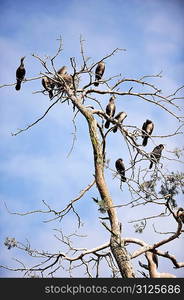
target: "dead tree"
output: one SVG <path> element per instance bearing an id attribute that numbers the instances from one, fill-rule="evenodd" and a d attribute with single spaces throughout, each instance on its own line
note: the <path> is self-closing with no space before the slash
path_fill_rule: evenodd
<path id="1" fill-rule="evenodd" d="M 114 277 L 120 276 L 126 278 L 137 277 L 132 265 L 132 260 L 146 253 L 150 277 L 159 277 L 151 255 L 162 256 L 170 260 L 177 269 L 184 266 L 184 262 L 178 262 L 174 255 L 159 250 L 159 247 L 179 237 L 182 233 L 182 223 L 181 218 L 174 203 L 174 192 L 184 186 L 184 175 L 163 171 L 160 157 L 154 167 L 154 171 L 147 170 L 151 160 L 150 155 L 142 145 L 142 129 L 134 125 L 126 125 L 124 119 L 119 120 L 108 115 L 98 100 L 98 96 L 109 95 L 109 97 L 118 97 L 129 96 L 140 99 L 152 105 L 157 106 L 160 111 L 164 110 L 173 118 L 178 119 L 178 126 L 170 136 L 182 135 L 183 118 L 179 113 L 181 108 L 177 102 L 184 98 L 181 94 L 183 87 L 179 88 L 170 95 L 165 96 L 162 91 L 149 81 L 153 78 L 160 79 L 161 73 L 135 79 L 123 77 L 119 74 L 107 79 L 105 73 L 99 81 L 99 87 L 95 86 L 95 69 L 101 61 L 105 62 L 119 51 L 124 51 L 124 49 L 116 49 L 95 63 L 90 63 L 84 52 L 84 40 L 80 40 L 81 49 L 82 67 L 78 67 L 75 58 L 70 58 L 70 63 L 73 69 L 73 74 L 68 74 L 65 66 L 65 73 L 58 75 L 57 68 L 62 66 L 55 67 L 54 59 L 62 53 L 62 40 L 55 56 L 46 60 L 33 53 L 33 57 L 39 61 L 45 70 L 40 76 L 24 79 L 21 84 L 27 84 L 31 79 L 40 82 L 44 77 L 52 83 L 52 92 L 51 103 L 43 115 L 34 122 L 12 134 L 14 136 L 28 130 L 45 118 L 53 106 L 67 101 L 74 111 L 74 118 L 81 113 L 88 125 L 89 136 L 93 150 L 94 170 L 94 180 L 75 198 L 64 208 L 59 211 L 53 210 L 50 205 L 43 201 L 46 210 L 37 210 L 23 213 L 13 212 L 7 208 L 11 214 L 25 215 L 35 213 L 47 213 L 53 215 L 52 220 L 60 220 L 71 211 L 77 216 L 79 228 L 81 223 L 79 214 L 75 210 L 75 205 L 95 184 L 99 194 L 100 200 L 93 198 L 99 207 L 99 211 L 107 215 L 101 217 L 102 224 L 109 233 L 109 240 L 104 244 L 92 249 L 79 249 L 73 246 L 72 236 L 77 236 L 77 232 L 70 236 L 65 236 L 62 231 L 58 230 L 59 235 L 55 236 L 64 244 L 67 245 L 68 249 L 77 255 L 68 256 L 67 252 L 50 253 L 32 249 L 29 243 L 25 245 L 12 238 L 7 238 L 5 244 L 8 248 L 17 247 L 31 256 L 41 257 L 42 261 L 34 266 L 26 266 L 21 262 L 21 267 L 13 268 L 6 266 L 1 266 L 7 269 L 17 271 L 24 271 L 26 276 L 40 272 L 44 276 L 45 272 L 52 277 L 58 268 L 64 268 L 64 262 L 70 263 L 67 270 L 71 276 L 74 262 L 79 261 L 86 269 L 87 276 L 92 277 L 89 264 L 94 263 L 96 267 L 96 277 L 99 277 L 99 268 L 101 260 L 105 259 Z M 164 211 L 159 215 L 150 216 L 131 221 L 137 224 L 141 222 L 141 226 L 136 225 L 136 230 L 140 232 L 144 229 L 147 220 L 164 216 L 172 217 L 176 222 L 177 227 L 175 232 L 171 233 L 169 237 L 151 245 L 142 240 L 134 238 L 128 238 L 124 236 L 124 224 L 119 221 L 117 211 L 118 207 L 144 205 L 149 203 L 160 205 Z M 113 133 L 114 127 L 120 132 L 129 150 L 131 166 L 124 171 L 131 172 L 131 176 L 126 176 L 126 182 L 121 183 L 121 177 L 114 169 L 110 169 L 106 155 L 106 142 L 109 135 Z M 131 200 L 121 205 L 116 205 L 107 185 L 104 173 L 105 168 L 117 176 L 122 190 L 122 185 L 127 184 L 131 195 Z M 128 247 L 132 243 L 141 247 L 129 254 Z M 81 79 L 83 75 L 88 76 L 88 82 L 81 87 Z M 104 124 L 107 120 L 111 125 L 109 129 L 105 131 Z M 175 149 L 172 154 L 176 154 L 177 158 L 172 159 L 181 160 L 177 155 L 181 149 Z M 36 91 L 49 96 L 47 89 Z M 126 83 L 130 84 L 127 91 L 122 86 Z M 88 105 L 88 99 L 94 101 L 94 106 Z M 147 168 L 141 169 L 141 163 L 147 163 Z M 154 135 L 149 136 L 149 142 L 154 142 Z M 137 86 L 146 89 L 141 92 L 136 90 Z M 148 173 L 152 172 L 149 181 L 145 179 Z M 0 86 L 14 86 L 15 83 Z M 48 62 L 51 63 L 52 69 L 48 68 Z M 172 182 L 175 186 L 171 190 Z"/>

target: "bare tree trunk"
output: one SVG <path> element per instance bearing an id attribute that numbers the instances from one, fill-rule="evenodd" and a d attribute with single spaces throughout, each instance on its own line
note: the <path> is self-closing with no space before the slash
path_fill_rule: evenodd
<path id="1" fill-rule="evenodd" d="M 102 200 L 103 200 L 108 214 L 111 227 L 111 234 L 110 245 L 112 253 L 116 261 L 120 271 L 122 277 L 127 278 L 134 278 L 135 274 L 133 269 L 129 255 L 125 247 L 122 243 L 120 224 L 118 218 L 116 210 L 113 206 L 113 202 L 106 184 L 104 176 L 104 160 L 103 147 L 99 139 L 98 132 L 97 122 L 93 115 L 93 113 L 82 104 L 82 99 L 77 97 L 73 95 L 71 90 L 69 88 L 67 91 L 69 97 L 73 103 L 85 117 L 88 123 L 90 138 L 93 148 L 94 161 L 95 171 L 95 176 L 96 184 Z"/>
<path id="2" fill-rule="evenodd" d="M 99 140 L 97 132 L 98 132 L 97 123 L 94 117 L 90 115 L 87 119 L 88 121 L 90 137 L 93 148 L 94 159 L 95 171 L 95 176 L 97 187 L 99 191 L 102 200 L 104 201 L 105 207 L 107 207 L 107 210 L 111 226 L 111 237 L 110 244 L 111 250 L 121 273 L 122 277 L 127 278 L 131 278 L 135 277 L 135 273 L 134 273 L 129 255 L 125 247 L 122 243 L 121 234 L 120 224 L 118 218 L 116 210 L 113 206 L 113 202 L 108 190 L 105 180 L 104 175 L 104 158 L 102 146 Z"/>

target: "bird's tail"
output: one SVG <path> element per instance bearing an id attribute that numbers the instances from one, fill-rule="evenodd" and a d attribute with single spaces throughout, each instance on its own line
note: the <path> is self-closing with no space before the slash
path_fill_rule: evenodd
<path id="1" fill-rule="evenodd" d="M 121 180 L 122 182 L 126 182 L 126 178 L 124 174 L 121 174 Z"/>
<path id="2" fill-rule="evenodd" d="M 113 131 L 115 134 L 117 131 L 117 126 L 114 126 Z"/>
<path id="3" fill-rule="evenodd" d="M 149 167 L 150 170 L 152 168 L 153 164 L 152 160 Z"/>
<path id="4" fill-rule="evenodd" d="M 15 88 L 17 91 L 21 89 L 21 81 L 19 80 L 17 80 L 17 84 L 16 84 Z"/>
<path id="5" fill-rule="evenodd" d="M 96 203 L 100 202 L 98 201 L 100 200 L 95 199 L 97 198 L 92 197 L 93 201 Z"/>
<path id="6" fill-rule="evenodd" d="M 148 137 L 146 137 L 148 136 L 144 137 L 142 145 L 145 146 L 146 146 L 148 141 Z"/>
<path id="7" fill-rule="evenodd" d="M 53 97 L 53 91 L 51 90 L 50 89 L 49 94 L 50 99 L 54 98 Z"/>
<path id="8" fill-rule="evenodd" d="M 105 124 L 105 128 L 108 129 L 110 124 L 111 123 L 107 120 Z"/>

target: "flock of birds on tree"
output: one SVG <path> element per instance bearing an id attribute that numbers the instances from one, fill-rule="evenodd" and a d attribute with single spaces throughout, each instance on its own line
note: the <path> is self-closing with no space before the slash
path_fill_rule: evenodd
<path id="1" fill-rule="evenodd" d="M 67 68 L 68 67 L 64 66 L 57 71 L 57 76 L 61 76 L 62 80 L 57 82 L 57 77 L 55 81 L 45 75 L 42 79 L 42 84 L 45 90 L 48 92 L 50 99 L 54 98 L 53 90 L 55 86 L 62 88 L 62 82 L 64 82 L 67 86 L 72 87 L 73 83 L 73 76 L 67 73 Z M 122 123 L 127 116 L 126 112 L 120 112 L 114 117 L 116 110 L 115 99 L 113 95 L 109 100 L 109 102 L 106 108 L 106 114 L 110 117 L 106 121 L 105 128 L 108 129 L 110 125 L 110 118 L 114 118 L 118 124 L 122 124 Z M 144 123 L 142 127 L 142 137 L 143 141 L 141 145 L 146 146 L 148 142 L 148 140 L 152 133 L 154 128 L 154 123 L 150 120 L 147 119 Z M 18 92 L 21 88 L 21 84 L 25 77 L 26 72 L 24 62 L 25 57 L 21 57 L 20 64 L 16 71 L 16 78 L 17 82 L 15 88 Z M 154 148 L 150 154 L 150 160 L 151 160 L 149 168 L 150 170 L 154 164 L 158 164 L 161 157 L 162 151 L 165 145 L 161 144 Z M 99 81 L 101 80 L 105 70 L 105 63 L 101 60 L 97 65 L 95 72 L 95 78 L 94 85 L 97 86 L 99 85 Z M 120 174 L 122 183 L 126 181 L 125 172 L 125 168 L 122 157 L 116 160 L 115 165 L 117 172 Z M 118 125 L 113 126 L 113 133 L 117 132 Z"/>
<path id="2" fill-rule="evenodd" d="M 61 80 L 57 80 L 57 78 L 53 81 L 52 78 L 45 76 L 42 79 L 42 84 L 45 89 L 48 93 L 51 100 L 54 96 L 53 91 L 56 85 L 62 91 L 62 85 L 64 89 L 64 84 L 71 88 L 73 85 L 73 76 L 67 73 L 67 68 L 68 67 L 64 66 L 57 71 L 57 76 L 61 76 Z M 117 124 L 113 127 L 112 132 L 116 133 L 118 129 L 118 125 L 122 124 L 127 115 L 124 111 L 120 112 L 115 116 L 116 108 L 115 102 L 115 98 L 113 95 L 109 100 L 109 102 L 106 107 L 106 113 L 109 118 L 106 118 L 105 127 L 107 130 L 109 127 L 113 117 Z M 154 128 L 154 124 L 151 120 L 147 119 L 143 124 L 141 130 L 143 142 L 142 140 L 142 146 L 146 146 Z M 16 71 L 16 78 L 17 82 L 15 88 L 18 92 L 21 88 L 21 84 L 25 77 L 26 71 L 24 65 L 24 61 L 25 57 L 21 57 L 20 64 Z M 153 164 L 158 164 L 160 160 L 164 146 L 162 143 L 154 148 L 150 154 L 150 164 L 149 169 L 153 168 Z M 116 159 L 115 166 L 117 172 L 121 177 L 121 182 L 126 182 L 127 178 L 126 179 L 125 173 L 126 169 L 122 158 Z M 105 70 L 105 64 L 102 60 L 97 65 L 95 72 L 95 78 L 94 85 L 97 86 L 99 85 L 99 81 L 101 80 Z M 153 256 L 151 260 L 148 261 L 152 263 L 152 267 L 153 273 L 154 271 L 156 275 L 160 274 L 157 271 L 158 263 L 156 255 L 154 255 L 148 252 L 148 254 Z M 179 208 L 175 217 L 179 218 L 184 223 L 184 208 Z M 166 275 L 164 272 L 164 277 L 168 277 Z M 93 199 L 98 202 L 94 197 Z M 153 277 L 159 277 L 157 276 L 150 276 Z"/>

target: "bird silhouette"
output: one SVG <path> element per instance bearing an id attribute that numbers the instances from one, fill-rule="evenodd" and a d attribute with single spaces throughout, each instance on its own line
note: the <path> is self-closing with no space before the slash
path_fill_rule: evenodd
<path id="1" fill-rule="evenodd" d="M 111 118 L 114 116 L 116 108 L 114 101 L 115 101 L 115 98 L 112 96 L 109 100 L 109 102 L 107 106 L 106 107 L 106 114 Z M 108 119 L 105 124 L 105 128 L 107 128 L 108 130 L 110 123 L 110 122 Z"/>
<path id="2" fill-rule="evenodd" d="M 181 206 L 177 211 L 177 214 L 176 214 L 178 218 L 180 218 L 183 224 L 184 222 L 184 210 Z"/>
<path id="3" fill-rule="evenodd" d="M 161 145 L 156 146 L 153 150 L 150 155 L 151 161 L 149 168 L 150 170 L 152 167 L 154 162 L 156 165 L 159 161 L 161 157 L 162 151 L 164 149 L 164 145 L 163 144 L 159 144 Z"/>
<path id="4" fill-rule="evenodd" d="M 142 135 L 143 141 L 142 145 L 145 146 L 147 145 L 148 139 L 151 134 L 152 134 L 154 127 L 154 125 L 152 121 L 147 119 L 143 124 L 142 129 Z"/>
<path id="5" fill-rule="evenodd" d="M 95 73 L 95 80 L 94 85 L 97 86 L 99 85 L 99 81 L 102 77 L 104 73 L 105 69 L 105 64 L 102 60 L 101 62 L 99 62 L 96 68 Z"/>
<path id="6" fill-rule="evenodd" d="M 20 60 L 20 64 L 16 71 L 16 78 L 17 82 L 15 88 L 17 91 L 21 89 L 21 84 L 25 76 L 26 71 L 24 65 L 23 60 L 24 62 L 25 57 L 22 57 Z"/>
<path id="7" fill-rule="evenodd" d="M 120 158 L 116 160 L 115 165 L 117 171 L 121 176 L 121 181 L 124 182 L 126 181 L 125 172 L 125 167 L 123 161 L 123 160 L 124 159 Z"/>
<path id="8" fill-rule="evenodd" d="M 125 112 L 121 112 L 119 113 L 115 116 L 114 120 L 118 121 L 118 122 L 120 125 L 123 121 L 127 116 L 127 114 Z M 119 125 L 115 125 L 113 129 L 114 134 L 116 131 L 117 133 L 118 126 Z"/>
<path id="9" fill-rule="evenodd" d="M 55 84 L 53 80 L 45 76 L 42 78 L 42 84 L 45 89 L 46 90 L 48 91 L 50 99 L 52 99 L 54 95 L 53 96 L 53 91 Z"/>

